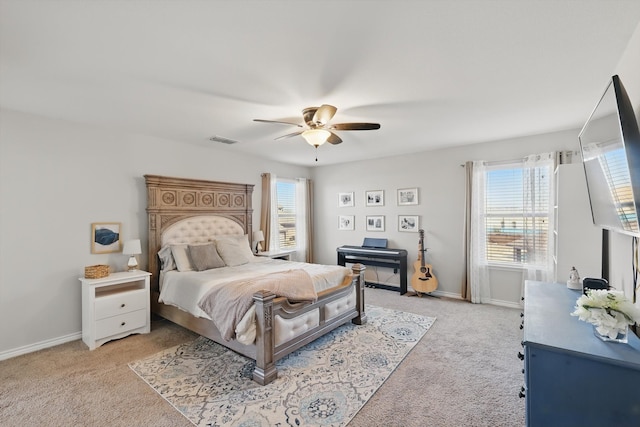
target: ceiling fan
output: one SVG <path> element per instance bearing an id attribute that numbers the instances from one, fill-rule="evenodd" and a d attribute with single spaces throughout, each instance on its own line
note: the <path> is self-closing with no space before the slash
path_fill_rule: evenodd
<path id="1" fill-rule="evenodd" d="M 302 110 L 303 119 L 308 128 L 274 138 L 277 140 L 300 135 L 312 146 L 317 147 L 327 142 L 331 144 L 340 144 L 343 140 L 333 131 L 370 130 L 380 129 L 380 124 L 376 123 L 345 123 L 329 124 L 329 122 L 334 116 L 337 110 L 336 107 L 328 104 L 324 104 L 319 107 L 309 107 Z M 305 128 L 302 124 L 284 121 L 257 119 L 253 120 L 258 122 L 284 124 Z"/>

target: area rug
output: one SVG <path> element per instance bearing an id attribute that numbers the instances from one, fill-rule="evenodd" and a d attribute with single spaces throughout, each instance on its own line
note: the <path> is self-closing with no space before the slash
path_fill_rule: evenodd
<path id="1" fill-rule="evenodd" d="M 365 325 L 346 324 L 296 351 L 277 362 L 278 378 L 267 386 L 260 386 L 251 379 L 255 362 L 203 337 L 130 364 L 132 370 L 196 426 L 345 426 L 391 374 L 408 353 L 424 335 L 437 319 L 368 305 L 366 309 L 368 321 Z"/>

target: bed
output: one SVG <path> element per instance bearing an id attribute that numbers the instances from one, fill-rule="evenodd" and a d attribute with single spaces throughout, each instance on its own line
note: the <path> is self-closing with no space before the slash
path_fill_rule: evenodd
<path id="1" fill-rule="evenodd" d="M 364 265 L 356 264 L 342 274 L 338 269 L 343 267 L 301 263 L 258 257 L 246 253 L 248 247 L 247 236 L 252 236 L 252 199 L 253 185 L 145 175 L 147 192 L 148 236 L 148 266 L 151 273 L 151 308 L 153 313 L 206 337 L 255 361 L 253 380 L 262 385 L 272 382 L 277 376 L 276 361 L 343 324 L 350 321 L 356 324 L 366 323 L 364 307 Z M 289 274 L 292 272 L 309 277 L 316 291 L 314 300 L 295 301 L 276 295 L 273 291 L 261 289 L 251 294 L 251 308 L 242 318 L 230 341 L 226 329 L 220 330 L 214 321 L 216 313 L 205 313 L 192 306 L 202 304 L 199 297 L 210 292 L 205 284 L 218 283 L 225 277 L 230 280 L 246 281 L 264 279 L 267 275 Z M 169 265 L 174 254 L 173 262 L 181 259 L 180 250 L 186 247 L 192 250 L 211 245 L 213 241 L 229 264 L 213 269 L 190 271 L 185 268 L 178 272 L 177 266 Z M 236 265 L 238 257 L 249 260 Z M 182 293 L 192 293 L 195 298 L 189 299 Z M 229 249 L 220 242 L 227 242 Z"/>

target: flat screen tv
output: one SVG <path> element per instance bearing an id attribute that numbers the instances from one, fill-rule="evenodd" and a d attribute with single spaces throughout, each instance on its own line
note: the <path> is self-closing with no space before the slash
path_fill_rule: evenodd
<path id="1" fill-rule="evenodd" d="M 593 220 L 594 224 L 605 229 L 635 236 L 640 236 L 640 226 L 638 220 L 640 208 L 640 134 L 634 111 L 627 93 L 618 76 L 614 75 L 610 81 L 604 93 L 580 133 L 579 138 Z"/>

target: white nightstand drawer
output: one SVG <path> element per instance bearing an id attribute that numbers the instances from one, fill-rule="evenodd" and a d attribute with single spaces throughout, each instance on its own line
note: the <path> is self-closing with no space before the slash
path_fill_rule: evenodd
<path id="1" fill-rule="evenodd" d="M 147 309 L 143 309 L 96 321 L 95 326 L 95 338 L 96 340 L 122 333 L 145 326 L 147 322 Z"/>
<path id="2" fill-rule="evenodd" d="M 146 308 L 148 301 L 148 295 L 145 289 L 141 289 L 139 290 L 131 291 L 103 296 L 95 299 L 95 319 L 97 320 Z"/>

